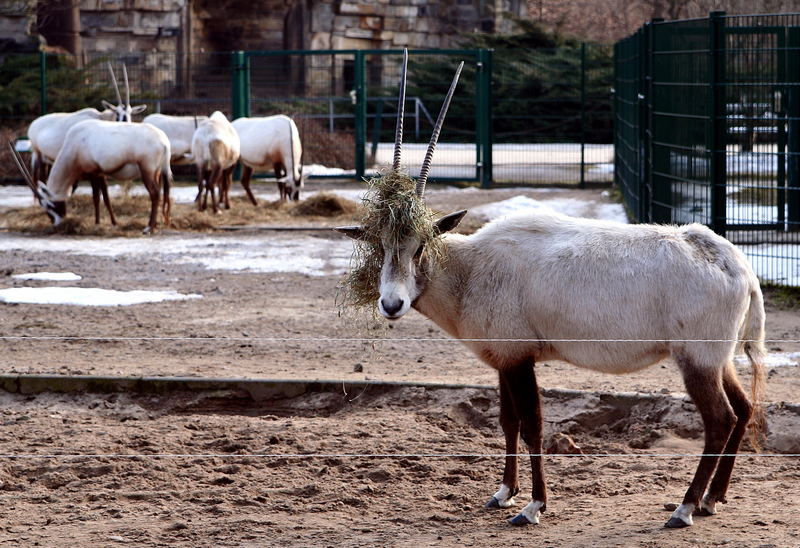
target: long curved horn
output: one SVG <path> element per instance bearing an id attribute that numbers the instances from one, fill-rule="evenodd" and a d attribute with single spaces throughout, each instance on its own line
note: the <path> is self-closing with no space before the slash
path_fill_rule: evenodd
<path id="1" fill-rule="evenodd" d="M 406 78 L 407 72 L 408 50 L 404 47 L 403 54 L 403 60 L 399 85 L 398 109 L 396 127 L 395 141 L 393 163 L 393 170 L 396 174 L 400 170 L 404 111 L 406 91 Z"/>
<path id="2" fill-rule="evenodd" d="M 431 138 L 416 185 L 416 194 L 421 198 L 423 197 L 432 159 L 442 126 L 464 64 L 463 60 L 457 69 L 437 119 Z"/>
<path id="3" fill-rule="evenodd" d="M 11 141 L 8 141 L 9 148 L 11 149 L 13 159 L 16 165 L 29 187 L 33 191 L 37 198 L 40 196 L 36 185 L 21 156 Z"/>
<path id="4" fill-rule="evenodd" d="M 122 100 L 120 92 L 115 75 L 113 69 L 111 62 L 109 60 L 108 64 L 108 68 L 111 75 L 112 80 L 117 97 L 118 101 L 118 104 L 122 104 Z"/>
<path id="5" fill-rule="evenodd" d="M 126 99 L 125 106 L 130 106 L 130 91 L 127 72 L 126 65 L 127 64 L 123 63 L 123 72 L 124 80 L 126 91 Z"/>

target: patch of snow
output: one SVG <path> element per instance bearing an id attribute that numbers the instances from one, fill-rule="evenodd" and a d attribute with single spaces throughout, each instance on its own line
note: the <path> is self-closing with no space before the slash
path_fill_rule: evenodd
<path id="1" fill-rule="evenodd" d="M 500 217 L 525 211 L 535 212 L 540 211 L 553 211 L 576 217 L 596 218 L 628 223 L 622 204 L 597 204 L 584 200 L 565 198 L 557 198 L 542 201 L 522 196 L 517 196 L 509 199 L 476 207 L 469 210 L 474 214 L 488 221 Z"/>
<path id="2" fill-rule="evenodd" d="M 196 294 L 182 294 L 175 291 L 147 291 L 143 290 L 125 291 L 108 290 L 97 288 L 60 287 L 44 287 L 40 288 L 22 287 L 20 288 L 9 288 L 0 290 L 0 302 L 13 303 L 42 304 L 58 304 L 78 306 L 123 306 L 172 300 L 197 299 L 203 296 Z"/>
<path id="3" fill-rule="evenodd" d="M 163 235 L 156 238 L 50 238 L 28 237 L 10 234 L 0 239 L 0 251 L 25 250 L 30 252 L 59 253 L 105 257 L 119 257 L 140 258 L 187 264 L 200 264 L 210 269 L 271 273 L 299 273 L 314 276 L 339 275 L 347 271 L 352 253 L 352 242 L 348 239 L 331 240 L 306 236 L 271 239 L 267 237 L 245 238 L 231 236 L 190 238 Z"/>
<path id="4" fill-rule="evenodd" d="M 784 353 L 769 352 L 765 358 L 764 363 L 765 367 L 777 367 L 800 366 L 800 352 Z M 743 355 L 737 355 L 734 359 L 735 364 L 744 365 L 750 364 L 747 357 Z"/>
<path id="5" fill-rule="evenodd" d="M 69 272 L 38 272 L 36 273 L 28 273 L 12 275 L 12 278 L 23 280 L 33 280 L 56 281 L 74 281 L 81 280 L 82 276 Z"/>

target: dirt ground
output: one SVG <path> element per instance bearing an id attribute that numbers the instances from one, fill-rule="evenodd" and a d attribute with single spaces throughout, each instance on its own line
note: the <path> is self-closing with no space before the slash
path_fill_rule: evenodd
<path id="1" fill-rule="evenodd" d="M 800 546 L 799 490 L 800 462 L 797 457 L 745 457 L 738 459 L 729 501 L 717 516 L 697 519 L 694 527 L 679 531 L 661 529 L 669 514 L 661 506 L 681 497 L 694 470 L 695 458 L 552 457 L 546 463 L 551 497 L 540 526 L 516 530 L 504 522 L 511 512 L 481 509 L 500 484 L 502 457 L 412 456 L 459 454 L 496 455 L 503 450 L 494 388 L 440 389 L 404 388 L 355 394 L 316 394 L 285 401 L 254 403 L 226 395 L 184 395 L 160 398 L 88 394 L 23 396 L 1 393 L 0 544 L 14 546 L 112 545 L 161 546 L 464 546 L 540 544 L 546 546 Z M 13 279 L 12 273 L 73 271 L 84 276 L 76 285 L 114 289 L 170 289 L 203 295 L 202 299 L 113 307 L 80 307 L 0 303 L 0 337 L 153 337 L 159 339 L 126 341 L 3 339 L 3 372 L 143 376 L 416 381 L 495 386 L 496 374 L 413 310 L 404 320 L 386 325 L 340 317 L 335 301 L 340 276 L 234 272 L 144 258 L 108 257 L 15 250 L 2 253 L 0 287 L 54 285 Z M 569 432 L 586 453 L 686 454 L 701 451 L 700 433 L 643 412 L 613 426 L 601 420 L 571 426 Z M 668 361 L 626 376 L 607 376 L 555 362 L 536 365 L 542 387 L 611 392 L 682 393 L 682 381 Z M 548 190 L 430 193 L 431 205 L 446 212 L 522 194 L 544 200 L 556 195 Z M 799 313 L 768 292 L 767 339 L 800 339 Z M 800 402 L 800 366 L 768 368 L 767 401 Z M 252 230 L 214 232 L 215 236 L 256 242 L 296 238 L 300 232 Z M 283 226 L 333 226 L 348 219 L 313 219 L 281 218 Z M 45 458 L 55 453 L 152 455 L 133 458 Z M 609 200 L 602 190 L 563 190 L 559 199 L 579 193 L 601 205 Z M 549 433 L 565 430 L 563 419 L 548 413 L 549 400 L 544 404 Z M 770 342 L 772 352 L 798 352 L 800 343 Z M 341 237 L 325 230 L 301 233 L 331 243 Z M 522 462 L 523 493 L 530 488 L 527 462 Z M 153 238 L 173 238 L 179 231 L 163 230 Z M 300 458 L 291 455 L 323 453 L 337 456 Z M 748 366 L 737 366 L 744 381 L 749 380 Z M 8 458 L 33 453 L 41 458 Z M 265 453 L 290 456 L 245 457 Z M 392 453 L 403 457 L 364 457 Z"/>

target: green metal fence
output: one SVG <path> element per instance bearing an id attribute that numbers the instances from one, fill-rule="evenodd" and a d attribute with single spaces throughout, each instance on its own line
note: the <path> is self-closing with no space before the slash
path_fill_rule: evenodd
<path id="1" fill-rule="evenodd" d="M 157 52 L 135 52 L 85 56 L 80 67 L 72 57 L 50 54 L 0 55 L 0 127 L 12 128 L 18 136 L 37 115 L 54 111 L 68 111 L 90 106 L 100 107 L 100 99 L 116 102 L 106 64 L 113 63 L 120 81 L 123 62 L 128 70 L 133 104 L 147 104 L 147 113 L 195 114 L 221 110 L 231 117 L 288 114 L 296 120 L 304 146 L 303 162 L 312 177 L 349 177 L 360 181 L 388 162 L 395 123 L 397 84 L 402 50 L 317 50 L 309 51 L 252 51 L 180 54 Z M 404 160 L 412 173 L 419 168 L 424 147 L 455 68 L 462 59 L 466 65 L 440 141 L 430 180 L 475 182 L 485 187 L 495 184 L 571 184 L 610 181 L 612 159 L 610 90 L 611 80 L 609 47 L 576 44 L 552 50 L 414 50 L 410 51 Z M 0 177 L 15 176 L 13 169 L 0 167 Z"/>
<path id="2" fill-rule="evenodd" d="M 764 281 L 800 287 L 800 69 L 800 15 L 729 16 L 715 11 L 707 18 L 671 22 L 653 21 L 615 46 L 615 179 L 635 220 L 646 222 L 669 223 L 700 222 L 742 247 Z"/>

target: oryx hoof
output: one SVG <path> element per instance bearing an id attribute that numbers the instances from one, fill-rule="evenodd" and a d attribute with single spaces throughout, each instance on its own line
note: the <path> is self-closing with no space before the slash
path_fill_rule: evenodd
<path id="1" fill-rule="evenodd" d="M 149 235 L 150 234 L 154 233 L 155 231 L 153 227 L 148 226 L 143 229 L 143 234 Z"/>
<path id="2" fill-rule="evenodd" d="M 665 528 L 684 528 L 693 524 L 688 523 L 682 519 L 677 517 L 671 517 L 664 525 Z"/>
<path id="3" fill-rule="evenodd" d="M 511 507 L 513 505 L 514 501 L 513 497 L 509 499 L 501 500 L 494 496 L 485 504 L 485 508 L 490 509 L 503 509 Z"/>
<path id="4" fill-rule="evenodd" d="M 508 523 L 515 526 L 524 526 L 532 524 L 536 524 L 523 514 L 521 513 L 516 516 L 508 520 Z"/>

